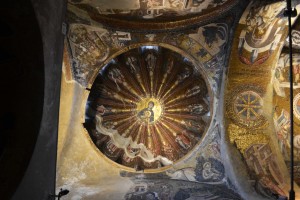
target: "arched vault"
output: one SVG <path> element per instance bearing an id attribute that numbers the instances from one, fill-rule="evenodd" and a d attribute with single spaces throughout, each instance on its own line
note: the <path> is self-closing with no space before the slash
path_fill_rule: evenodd
<path id="1" fill-rule="evenodd" d="M 241 17 L 235 31 L 228 68 L 227 79 L 225 86 L 224 99 L 224 120 L 226 135 L 230 147 L 238 150 L 244 160 L 245 165 L 251 177 L 257 182 L 256 189 L 260 191 L 259 184 L 261 188 L 269 188 L 273 194 L 287 195 L 289 190 L 289 171 L 290 151 L 289 132 L 290 128 L 289 93 L 287 37 L 288 30 L 287 19 L 284 15 L 286 5 L 284 1 L 275 1 L 271 2 L 263 1 L 251 1 Z M 300 130 L 298 113 L 299 85 L 299 69 L 300 65 L 299 54 L 299 22 L 296 17 L 292 19 L 294 31 L 294 58 L 293 62 L 294 68 L 294 100 L 295 132 L 294 134 L 296 145 L 294 149 L 296 157 L 295 176 L 296 183 L 300 184 L 299 159 L 299 148 L 297 144 L 299 131 Z M 296 193 L 300 194 L 297 186 Z M 237 169 L 237 166 L 232 166 Z"/>

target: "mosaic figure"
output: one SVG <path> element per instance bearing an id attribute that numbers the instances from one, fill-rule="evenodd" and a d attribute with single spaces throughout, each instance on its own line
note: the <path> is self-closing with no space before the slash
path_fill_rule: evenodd
<path id="1" fill-rule="evenodd" d="M 107 57 L 109 52 L 109 48 L 105 41 L 104 41 L 102 36 L 108 33 L 108 31 L 104 29 L 100 28 L 96 28 L 89 26 L 78 24 L 72 24 L 69 31 L 68 36 L 68 41 L 70 52 L 71 63 L 73 75 L 73 79 L 83 85 L 86 85 L 91 77 L 93 72 L 91 69 L 100 62 L 105 60 Z"/>
<path id="2" fill-rule="evenodd" d="M 178 144 L 179 142 L 179 145 L 185 149 L 189 149 L 191 146 L 191 142 L 189 138 L 183 133 L 179 134 L 175 137 L 177 138 L 175 140 Z"/>
<path id="3" fill-rule="evenodd" d="M 244 29 L 241 31 L 239 45 L 238 45 L 240 61 L 248 65 L 258 65 L 264 63 L 276 49 L 281 39 L 282 33 L 282 28 L 284 23 L 284 19 L 280 19 L 283 17 L 283 11 L 285 7 L 285 2 L 279 2 L 271 4 L 266 4 L 262 1 L 256 1 L 250 3 L 244 14 L 240 20 L 240 24 L 246 25 Z"/>
<path id="4" fill-rule="evenodd" d="M 279 194 L 284 196 L 284 192 L 282 192 L 282 188 L 286 187 L 285 186 L 285 181 L 279 169 L 279 167 L 275 157 L 273 154 L 269 144 L 254 144 L 249 147 L 249 148 L 245 150 L 245 158 L 248 166 L 251 171 L 256 175 L 259 180 L 261 180 L 266 179 L 262 182 L 267 183 L 269 183 L 267 187 L 272 185 L 276 187 L 275 191 L 279 189 L 280 190 Z M 267 179 L 263 178 L 267 176 Z"/>
<path id="5" fill-rule="evenodd" d="M 186 155 L 192 150 L 201 139 L 205 132 L 207 126 L 210 121 L 210 108 L 208 88 L 204 79 L 201 74 L 192 66 L 191 62 L 187 62 L 185 58 L 168 49 L 154 46 L 148 47 L 143 45 L 142 47 L 133 49 L 120 55 L 104 67 L 98 75 L 91 90 L 89 100 L 90 104 L 95 106 L 89 110 L 94 109 L 95 117 L 89 111 L 89 120 L 90 124 L 87 123 L 88 130 L 93 140 L 97 142 L 103 137 L 108 136 L 112 143 L 119 149 L 114 151 L 109 151 L 105 144 L 108 140 L 97 145 L 100 151 L 105 151 L 109 158 L 114 161 L 125 166 L 141 170 L 154 169 L 170 165 Z M 100 133 L 99 137 L 94 136 L 94 131 L 92 127 L 95 127 L 96 131 Z M 158 64 L 165 62 L 164 66 Z M 120 150 L 124 154 L 119 154 Z"/>
<path id="6" fill-rule="evenodd" d="M 153 110 L 152 110 L 155 105 L 154 106 L 154 102 L 150 101 L 148 104 L 148 107 L 143 109 L 144 110 L 139 111 L 138 115 L 137 116 L 141 119 L 147 122 L 151 122 L 150 123 L 154 121 L 154 114 Z"/>
<path id="7" fill-rule="evenodd" d="M 290 129 L 290 115 L 287 111 L 283 109 L 279 117 L 274 116 L 274 122 L 275 128 L 277 135 L 279 146 L 281 151 L 285 157 L 288 157 L 288 155 L 287 151 L 290 147 L 289 137 Z"/>

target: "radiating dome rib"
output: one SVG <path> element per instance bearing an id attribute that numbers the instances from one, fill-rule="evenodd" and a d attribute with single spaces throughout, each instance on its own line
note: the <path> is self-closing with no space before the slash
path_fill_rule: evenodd
<path id="1" fill-rule="evenodd" d="M 126 138 L 127 138 L 131 137 L 132 139 L 132 135 L 133 131 L 132 132 L 133 128 L 134 127 L 135 127 L 137 123 L 135 120 L 133 123 L 129 124 L 128 128 L 123 132 L 121 132 L 123 137 Z"/>
<path id="2" fill-rule="evenodd" d="M 130 72 L 130 67 L 127 66 L 123 64 L 120 65 L 120 71 L 121 69 L 124 73 L 125 78 L 126 76 L 126 81 L 129 83 L 127 84 L 131 86 L 133 90 L 135 95 L 139 97 L 144 92 L 142 86 L 140 86 L 141 82 L 140 84 L 137 79 L 133 77 L 136 77 L 137 73 L 133 72 Z M 146 94 L 145 92 L 144 94 Z"/>
<path id="3" fill-rule="evenodd" d="M 177 119 L 190 120 L 197 120 L 195 121 L 202 119 L 201 116 L 186 114 L 181 114 L 167 113 L 166 111 L 165 116 L 168 117 Z"/>
<path id="4" fill-rule="evenodd" d="M 114 121 L 117 123 L 115 127 L 118 132 L 123 134 L 127 132 L 126 131 L 131 129 L 131 126 L 135 124 L 136 123 L 131 123 L 134 121 L 136 122 L 134 118 L 136 117 L 132 115 L 128 115 L 126 118 Z M 124 137 L 127 137 L 127 135 L 124 135 Z"/>
<path id="5" fill-rule="evenodd" d="M 164 94 L 165 90 L 169 88 L 172 83 L 173 80 L 176 79 L 176 76 L 180 68 L 179 66 L 175 67 L 173 62 L 172 64 L 171 62 L 170 66 L 167 62 L 166 68 L 164 72 L 164 76 L 163 77 L 161 87 L 159 90 L 158 94 L 157 95 L 159 99 L 163 94 Z"/>
<path id="6" fill-rule="evenodd" d="M 138 136 L 140 132 L 139 133 L 141 126 L 141 125 L 137 123 L 136 123 L 131 130 L 130 136 L 132 137 L 132 140 L 138 144 L 139 144 L 139 141 L 137 140 L 138 138 Z"/>
<path id="7" fill-rule="evenodd" d="M 180 149 L 179 145 L 175 142 L 175 137 L 171 131 L 171 130 L 164 128 L 166 127 L 162 125 L 162 122 L 159 122 L 157 125 L 162 131 L 164 133 L 165 137 L 168 142 L 173 148 L 177 153 L 179 153 L 179 149 Z"/>
<path id="8" fill-rule="evenodd" d="M 115 82 L 109 79 L 104 79 L 103 82 L 103 88 L 107 90 L 108 92 L 112 92 L 112 94 L 119 94 L 117 95 L 121 97 L 120 98 L 124 99 L 124 101 L 129 102 L 136 101 L 138 100 L 138 96 L 134 95 L 129 89 L 122 84 L 117 82 Z M 113 97 L 115 97 L 114 95 Z"/>
<path id="9" fill-rule="evenodd" d="M 188 92 L 190 90 L 187 90 L 184 94 L 180 95 L 177 96 L 172 99 L 170 99 L 165 101 L 165 108 L 172 108 L 177 107 L 181 105 L 181 106 L 188 105 L 190 103 L 196 102 L 200 100 L 201 102 L 203 98 L 203 96 L 196 93 L 189 95 Z"/>
<path id="10" fill-rule="evenodd" d="M 110 122 L 112 123 L 118 120 L 123 120 L 125 117 L 126 119 L 129 114 L 127 113 L 120 113 L 116 114 L 112 113 L 113 114 L 108 114 L 103 117 L 103 122 Z"/>
<path id="11" fill-rule="evenodd" d="M 118 99 L 111 97 L 106 98 L 108 97 L 103 98 L 105 97 L 101 98 L 98 98 L 96 101 L 98 105 L 105 105 L 109 107 L 120 108 L 125 108 L 123 107 L 130 108 L 134 109 L 136 106 L 132 103 L 127 103 L 129 102 L 123 103 L 121 99 Z"/>
<path id="12" fill-rule="evenodd" d="M 177 82 L 177 84 L 172 85 L 169 90 L 168 89 L 163 97 L 162 95 L 162 100 L 167 102 L 169 100 L 173 98 L 175 98 L 186 91 L 191 85 L 195 84 L 195 80 L 191 78 L 188 78 L 187 80 L 182 83 L 181 82 Z"/>
<path id="13" fill-rule="evenodd" d="M 196 124 L 197 123 L 193 124 L 191 123 L 195 122 L 190 120 L 185 121 L 181 119 L 169 118 L 171 117 L 164 116 L 164 120 L 166 120 L 166 123 L 164 124 L 169 124 L 167 123 L 173 124 L 175 122 L 178 124 L 176 125 L 180 127 L 184 130 L 190 134 L 191 138 L 193 138 L 197 137 L 198 138 L 202 136 L 204 129 L 205 124 L 201 125 L 202 120 Z"/>
<path id="14" fill-rule="evenodd" d="M 147 137 L 148 139 L 149 144 L 151 145 L 150 148 L 150 150 L 151 148 L 156 156 L 158 155 L 161 155 L 161 145 L 163 145 L 160 139 L 158 134 L 155 130 L 155 126 L 149 126 L 149 131 L 151 132 L 149 132 L 152 137 Z"/>
<path id="15" fill-rule="evenodd" d="M 164 63 L 164 59 L 163 59 L 165 54 L 165 50 L 164 52 L 162 48 L 161 53 L 162 54 L 158 54 L 157 67 L 156 66 L 154 72 L 153 89 L 153 96 L 157 97 L 158 95 L 159 86 L 160 86 L 163 74 L 162 67 Z"/>
<path id="16" fill-rule="evenodd" d="M 168 119 L 164 117 L 161 121 L 163 126 L 168 130 L 171 132 L 172 132 L 173 137 L 177 137 L 175 136 L 179 133 L 181 133 L 186 130 L 182 128 L 176 123 L 178 122 L 173 121 L 169 121 Z"/>
<path id="17" fill-rule="evenodd" d="M 138 135 L 137 141 L 139 141 L 139 143 L 145 144 L 146 147 L 148 147 L 146 143 L 147 133 L 148 135 L 147 125 L 141 125 L 140 128 L 139 133 L 139 137 Z"/>
<path id="18" fill-rule="evenodd" d="M 181 158 L 194 148 L 195 145 L 200 141 L 209 122 L 206 115 L 210 111 L 208 99 L 208 90 L 205 82 L 201 74 L 192 66 L 184 60 L 184 57 L 163 47 L 156 48 L 136 48 L 122 54 L 116 58 L 101 71 L 96 79 L 91 91 L 89 99 L 91 102 L 92 108 L 96 110 L 95 120 L 90 120 L 89 132 L 96 145 L 102 153 L 115 162 L 130 167 L 137 167 L 143 169 L 156 168 L 171 164 Z M 95 126 L 97 131 L 93 130 Z"/>

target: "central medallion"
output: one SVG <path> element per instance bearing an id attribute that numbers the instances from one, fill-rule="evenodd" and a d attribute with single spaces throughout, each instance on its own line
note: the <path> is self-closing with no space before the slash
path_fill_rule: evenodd
<path id="1" fill-rule="evenodd" d="M 162 106 L 160 102 L 160 101 L 155 98 L 145 98 L 138 102 L 137 105 L 137 115 L 136 115 L 139 120 L 144 123 L 151 123 L 149 124 L 156 122 L 160 117 L 162 113 Z"/>
<path id="2" fill-rule="evenodd" d="M 154 169 L 171 165 L 189 153 L 201 140 L 211 120 L 209 95 L 206 82 L 201 74 L 185 57 L 168 49 L 155 46 L 143 46 L 124 53 L 118 56 L 101 69 L 91 89 L 88 101 L 85 125 L 95 145 L 110 160 L 127 167 L 142 169 Z"/>

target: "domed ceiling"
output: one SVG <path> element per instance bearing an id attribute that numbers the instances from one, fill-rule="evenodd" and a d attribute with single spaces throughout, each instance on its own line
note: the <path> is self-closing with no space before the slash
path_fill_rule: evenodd
<path id="1" fill-rule="evenodd" d="M 86 125 L 95 144 L 106 157 L 124 166 L 139 169 L 154 169 L 169 165 L 186 155 L 202 138 L 210 122 L 210 115 L 209 92 L 204 78 L 195 66 L 192 66 L 188 60 L 179 54 L 163 47 L 153 46 L 143 46 L 131 50 L 120 55 L 115 58 L 101 70 L 92 87 L 88 101 L 88 107 L 98 111 L 94 117 L 88 111 Z"/>
<path id="2" fill-rule="evenodd" d="M 287 20 L 284 16 L 285 1 L 189 0 L 176 1 L 168 0 L 126 0 L 122 1 L 110 0 L 68 0 L 68 31 L 65 48 L 62 98 L 60 130 L 60 151 L 58 165 L 58 185 L 62 186 L 66 185 L 74 190 L 72 198 L 78 195 L 85 199 L 93 199 L 92 195 L 81 193 L 83 187 L 93 185 L 96 198 L 113 199 L 110 195 L 120 195 L 116 199 L 132 199 L 141 194 L 139 187 L 145 192 L 151 192 L 161 199 L 180 199 L 183 191 L 196 200 L 203 194 L 191 184 L 205 183 L 210 190 L 217 185 L 230 189 L 230 181 L 237 188 L 233 190 L 243 195 L 243 199 L 257 199 L 272 198 L 276 195 L 287 196 L 289 188 L 288 179 L 288 167 L 290 147 L 288 135 L 290 125 L 288 103 L 288 69 L 286 52 L 282 51 L 287 35 Z M 296 72 L 294 89 L 295 93 L 294 107 L 295 117 L 300 116 L 299 105 L 299 55 L 294 58 Z M 172 192 L 164 193 L 165 182 L 171 184 L 173 180 L 177 180 Z M 294 31 L 294 43 L 299 54 L 299 32 Z M 299 183 L 300 160 L 296 158 L 296 182 Z M 224 197 L 224 191 L 213 194 L 216 199 Z M 300 155 L 297 140 L 296 155 Z M 127 186 L 123 191 L 118 185 Z M 296 133 L 295 138 L 300 138 Z"/>

